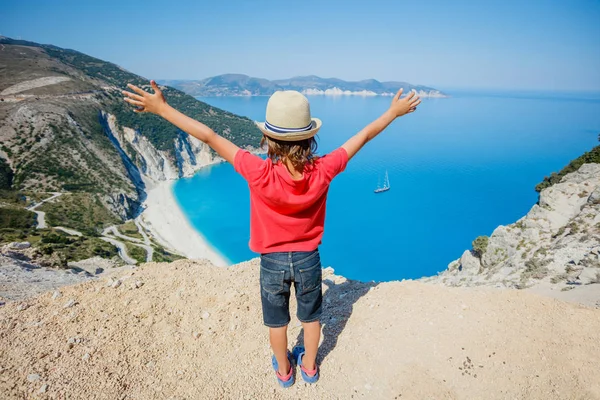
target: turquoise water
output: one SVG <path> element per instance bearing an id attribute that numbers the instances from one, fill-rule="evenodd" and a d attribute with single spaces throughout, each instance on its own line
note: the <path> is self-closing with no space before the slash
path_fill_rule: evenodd
<path id="1" fill-rule="evenodd" d="M 321 248 L 323 265 L 334 267 L 337 272 L 353 279 L 382 281 L 431 275 L 446 268 L 449 262 L 459 257 L 477 236 L 490 234 L 498 225 L 512 223 L 525 214 L 537 200 L 535 186 L 544 176 L 560 169 L 572 159 L 595 146 L 600 132 L 600 95 L 503 93 L 497 94 L 454 92 L 451 98 L 424 100 L 418 112 L 400 119 L 362 150 L 332 184 L 329 195 L 325 232 Z M 205 168 L 192 178 L 179 180 L 174 187 L 176 197 L 192 224 L 230 261 L 237 262 L 257 256 L 248 249 L 249 229 L 249 195 L 245 182 L 228 163 Z M 331 151 L 386 109 L 390 98 L 330 97 L 309 97 L 313 114 L 324 121 L 319 137 L 320 154 Z M 201 98 L 217 107 L 258 120 L 263 120 L 267 97 Z M 388 170 L 392 190 L 377 195 L 372 192 Z"/>

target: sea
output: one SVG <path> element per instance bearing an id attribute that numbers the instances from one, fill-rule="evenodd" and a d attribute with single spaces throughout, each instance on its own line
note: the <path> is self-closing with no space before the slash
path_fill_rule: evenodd
<path id="1" fill-rule="evenodd" d="M 424 99 L 417 112 L 398 119 L 351 160 L 346 170 L 333 181 L 329 192 L 324 236 L 320 248 L 323 266 L 330 266 L 347 278 L 365 281 L 383 281 L 411 279 L 434 275 L 460 256 L 479 235 L 491 235 L 497 226 L 513 223 L 526 214 L 539 198 L 534 186 L 546 176 L 561 169 L 573 159 L 597 145 L 600 132 L 600 93 L 495 92 L 453 90 L 448 98 Z M 206 167 L 192 177 L 178 180 L 173 188 L 176 199 L 193 226 L 232 264 L 259 256 L 249 250 L 249 195 L 246 183 L 228 163 Z M 386 110 L 391 99 L 387 97 L 329 96 L 310 96 L 311 113 L 324 121 L 318 136 L 319 154 L 325 154 L 335 149 Z M 263 120 L 268 97 L 215 97 L 198 99 L 216 107 L 257 120 Z M 375 190 L 388 172 L 391 190 L 375 195 Z"/>

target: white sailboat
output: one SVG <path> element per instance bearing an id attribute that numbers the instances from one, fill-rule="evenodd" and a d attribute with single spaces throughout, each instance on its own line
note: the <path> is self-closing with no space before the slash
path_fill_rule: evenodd
<path id="1" fill-rule="evenodd" d="M 383 186 L 381 187 L 378 186 L 377 189 L 374 190 L 374 193 L 381 193 L 389 190 L 390 188 L 390 184 L 389 179 L 388 172 L 386 169 L 386 172 Z"/>

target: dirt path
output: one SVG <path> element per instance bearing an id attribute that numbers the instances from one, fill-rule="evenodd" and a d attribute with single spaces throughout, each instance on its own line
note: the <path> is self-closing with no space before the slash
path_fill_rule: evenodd
<path id="1" fill-rule="evenodd" d="M 277 387 L 271 368 L 267 332 L 261 321 L 257 260 L 226 268 L 217 268 L 203 262 L 182 260 L 169 264 L 148 263 L 121 276 L 121 281 L 94 281 L 63 289 L 59 301 L 46 294 L 23 303 L 8 303 L 0 309 L 0 391 L 6 398 L 139 399 L 171 398 L 176 399 L 528 399 L 600 399 L 598 368 L 600 364 L 600 310 L 587 308 L 520 291 L 485 288 L 452 288 L 415 282 L 362 283 L 324 274 L 324 339 L 320 347 L 321 381 L 312 387 L 300 381 L 288 390 Z M 297 320 L 293 315 L 288 332 L 290 347 L 303 337 Z M 73 306 L 65 308 L 65 301 L 73 299 Z"/>
<path id="2" fill-rule="evenodd" d="M 14 95 L 14 94 L 33 89 L 50 85 L 52 85 L 71 80 L 71 77 L 61 76 L 51 76 L 47 77 L 43 77 L 18 83 L 7 88 L 0 92 L 0 95 Z"/>
<path id="3" fill-rule="evenodd" d="M 52 200 L 62 195 L 64 193 L 58 192 L 54 192 L 52 196 L 39 202 L 28 208 L 26 209 L 33 212 L 37 214 L 37 224 L 36 228 L 41 229 L 46 229 L 47 227 L 45 220 L 45 212 L 41 211 L 36 211 L 36 208 L 40 206 L 44 203 L 48 201 Z"/>
<path id="4" fill-rule="evenodd" d="M 59 226 L 55 226 L 52 228 L 59 230 L 60 230 L 70 235 L 75 236 L 82 236 L 84 235 L 80 232 L 76 230 Z"/>

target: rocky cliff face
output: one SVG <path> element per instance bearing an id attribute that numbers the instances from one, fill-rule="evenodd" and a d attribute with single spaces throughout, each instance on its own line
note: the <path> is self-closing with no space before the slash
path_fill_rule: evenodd
<path id="1" fill-rule="evenodd" d="M 157 182 L 177 179 L 181 177 L 191 176 L 194 172 L 216 160 L 207 145 L 195 138 L 183 133 L 173 140 L 174 158 L 168 152 L 156 149 L 148 139 L 133 129 L 126 127 L 120 127 L 114 115 L 102 111 L 101 116 L 107 134 L 119 152 L 132 180 L 140 190 L 144 190 L 147 185 L 152 185 Z"/>
<path id="2" fill-rule="evenodd" d="M 563 291 L 571 290 L 583 285 L 600 283 L 600 164 L 585 164 L 578 171 L 568 174 L 559 183 L 541 191 L 538 204 L 534 205 L 528 214 L 512 225 L 497 227 L 489 238 L 478 238 L 477 249 L 465 251 L 461 258 L 450 263 L 447 270 L 434 277 L 423 280 L 454 286 L 468 286 L 489 285 L 522 288 L 544 284 Z"/>

